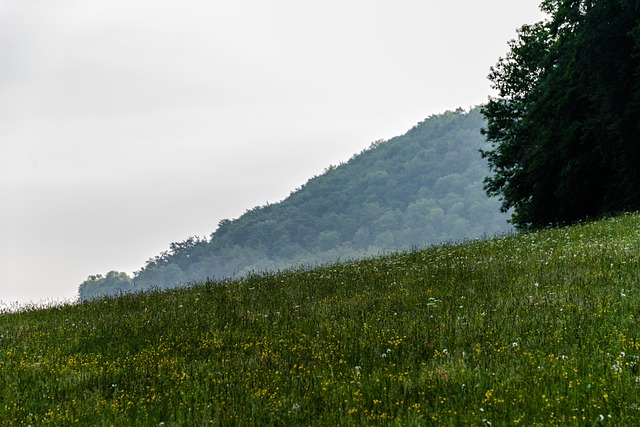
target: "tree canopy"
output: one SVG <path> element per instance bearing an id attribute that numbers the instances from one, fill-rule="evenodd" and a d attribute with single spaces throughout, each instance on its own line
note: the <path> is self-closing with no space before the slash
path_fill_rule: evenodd
<path id="1" fill-rule="evenodd" d="M 512 222 L 519 228 L 538 228 L 553 224 L 567 224 L 587 218 L 634 210 L 640 207 L 640 18 L 640 0 L 544 0 L 541 7 L 548 17 L 543 21 L 520 28 L 517 39 L 510 41 L 510 52 L 492 68 L 489 77 L 498 94 L 485 105 L 482 111 L 487 120 L 487 126 L 483 131 L 493 148 L 483 151 L 493 174 L 485 180 L 485 188 L 489 195 L 501 197 L 503 211 L 513 209 Z"/>

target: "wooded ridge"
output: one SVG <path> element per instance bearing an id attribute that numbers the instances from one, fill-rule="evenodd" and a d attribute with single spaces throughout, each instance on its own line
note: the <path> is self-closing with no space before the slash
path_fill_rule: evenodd
<path id="1" fill-rule="evenodd" d="M 499 213 L 499 200 L 488 198 L 483 189 L 483 180 L 489 171 L 479 152 L 485 143 L 480 131 L 485 123 L 478 107 L 467 112 L 461 109 L 431 116 L 402 135 L 386 141 L 378 141 L 340 165 L 328 167 L 322 175 L 314 177 L 281 202 L 253 208 L 237 219 L 220 221 L 216 230 L 207 238 L 191 237 L 182 242 L 171 244 L 168 250 L 149 260 L 132 278 L 124 273 L 111 272 L 105 276 L 92 276 L 80 286 L 80 298 L 84 300 L 99 295 L 146 289 L 153 287 L 164 288 L 206 279 L 214 280 L 301 265 L 315 265 L 343 259 L 352 259 L 388 251 L 401 250 L 447 241 L 475 238 L 508 231 L 507 214 Z"/>

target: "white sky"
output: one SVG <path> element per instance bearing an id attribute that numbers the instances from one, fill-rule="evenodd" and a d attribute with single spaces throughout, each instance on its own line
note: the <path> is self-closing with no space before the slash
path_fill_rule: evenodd
<path id="1" fill-rule="evenodd" d="M 278 201 L 326 167 L 347 159 L 374 141 L 402 134 L 429 115 L 484 103 L 491 90 L 486 76 L 522 24 L 540 21 L 539 0 L 384 0 L 306 0 L 0 0 L 0 301 L 7 303 L 74 298 L 78 285 L 90 275 L 116 270 L 130 272 L 143 266 L 147 259 L 192 235 L 209 235 L 223 218 L 238 218 L 247 208 Z"/>

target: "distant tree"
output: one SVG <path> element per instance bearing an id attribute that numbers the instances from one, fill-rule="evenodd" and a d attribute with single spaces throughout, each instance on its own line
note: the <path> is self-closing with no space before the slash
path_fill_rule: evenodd
<path id="1" fill-rule="evenodd" d="M 81 301 L 86 301 L 104 295 L 117 295 L 122 293 L 131 292 L 134 288 L 133 282 L 127 273 L 114 271 L 110 271 L 106 276 L 98 275 L 89 276 L 79 287 L 79 297 Z"/>
<path id="2" fill-rule="evenodd" d="M 363 249 L 371 244 L 371 237 L 369 229 L 366 227 L 360 227 L 356 232 L 353 238 L 353 247 L 359 249 Z"/>
<path id="3" fill-rule="evenodd" d="M 394 234 L 391 230 L 387 230 L 378 234 L 375 239 L 374 245 L 383 248 L 387 248 L 394 247 L 395 242 L 395 238 Z"/>
<path id="4" fill-rule="evenodd" d="M 587 217 L 640 208 L 640 2 L 627 0 L 544 0 L 540 8 L 549 15 L 546 20 L 520 28 L 517 39 L 510 42 L 510 52 L 492 69 L 489 78 L 499 93 L 481 110 L 488 121 L 484 132 L 493 147 L 483 151 L 492 172 L 485 182 L 487 194 L 501 197 L 503 212 L 513 208 L 512 222 L 519 228 L 537 228 L 553 223 L 570 223 Z"/>
<path id="5" fill-rule="evenodd" d="M 180 280 L 183 278 L 181 273 L 187 270 L 192 265 L 198 262 L 206 253 L 206 246 L 209 240 L 197 236 L 193 236 L 182 242 L 171 243 L 168 250 L 163 252 L 157 256 L 148 260 L 143 268 L 135 273 L 136 278 L 136 282 L 145 283 L 153 283 L 158 286 L 170 283 L 174 280 Z M 163 271 L 162 275 L 159 271 Z"/>
<path id="6" fill-rule="evenodd" d="M 318 235 L 318 239 L 317 243 L 319 249 L 325 251 L 334 248 L 339 245 L 340 241 L 339 234 L 335 231 L 323 231 Z"/>

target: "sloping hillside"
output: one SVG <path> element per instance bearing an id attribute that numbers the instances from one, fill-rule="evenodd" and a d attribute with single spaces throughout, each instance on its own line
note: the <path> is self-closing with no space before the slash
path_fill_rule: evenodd
<path id="1" fill-rule="evenodd" d="M 282 202 L 251 209 L 238 219 L 220 221 L 218 229 L 207 239 L 191 238 L 183 242 L 172 244 L 169 250 L 150 260 L 133 278 L 114 272 L 106 277 L 93 276 L 80 287 L 81 298 L 87 298 L 101 293 L 153 287 L 167 287 L 207 278 L 217 279 L 259 271 L 273 270 L 296 265 L 310 265 L 434 243 L 490 235 L 508 230 L 507 215 L 500 213 L 498 200 L 486 198 L 482 180 L 489 172 L 478 151 L 484 143 L 480 130 L 484 122 L 478 108 L 467 112 L 460 110 L 433 116 L 420 123 L 403 135 L 390 140 L 377 142 L 345 163 L 327 168 L 323 174 L 311 179 Z"/>
<path id="2" fill-rule="evenodd" d="M 640 215 L 630 215 L 571 227 L 450 245 L 302 271 L 290 271 L 180 289 L 109 298 L 68 306 L 0 314 L 0 425 L 303 425 L 427 425 L 460 426 L 636 425 L 640 416 L 640 339 L 638 313 L 640 302 Z"/>

